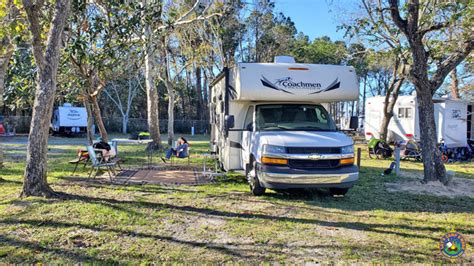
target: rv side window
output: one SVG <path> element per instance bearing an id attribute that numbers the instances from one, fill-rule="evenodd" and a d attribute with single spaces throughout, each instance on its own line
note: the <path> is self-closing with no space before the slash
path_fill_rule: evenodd
<path id="1" fill-rule="evenodd" d="M 253 130 L 252 123 L 253 125 L 253 120 L 254 106 L 250 106 L 248 109 L 244 123 L 245 129 L 252 131 Z"/>
<path id="2" fill-rule="evenodd" d="M 412 108 L 399 108 L 398 111 L 398 118 L 412 118 Z"/>
<path id="3" fill-rule="evenodd" d="M 399 108 L 398 111 L 398 118 L 404 118 L 404 109 L 406 108 Z"/>

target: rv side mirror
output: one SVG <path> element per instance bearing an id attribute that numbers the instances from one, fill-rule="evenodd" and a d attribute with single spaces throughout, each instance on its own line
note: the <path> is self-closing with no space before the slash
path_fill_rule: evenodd
<path id="1" fill-rule="evenodd" d="M 233 115 L 226 115 L 225 118 L 225 129 L 228 130 L 234 127 L 235 125 L 235 120 Z"/>
<path id="2" fill-rule="evenodd" d="M 353 130 L 357 130 L 359 126 L 358 119 L 358 117 L 356 116 L 351 116 L 350 119 L 349 128 Z"/>

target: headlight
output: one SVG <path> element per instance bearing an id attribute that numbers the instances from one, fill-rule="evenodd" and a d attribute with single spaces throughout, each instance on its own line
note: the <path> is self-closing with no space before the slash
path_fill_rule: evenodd
<path id="1" fill-rule="evenodd" d="M 271 145 L 265 144 L 263 147 L 263 153 L 266 154 L 277 154 L 286 153 L 286 148 L 282 146 Z"/>
<path id="2" fill-rule="evenodd" d="M 354 151 L 354 146 L 352 145 L 347 146 L 341 147 L 341 154 L 348 154 L 352 153 L 353 155 Z"/>

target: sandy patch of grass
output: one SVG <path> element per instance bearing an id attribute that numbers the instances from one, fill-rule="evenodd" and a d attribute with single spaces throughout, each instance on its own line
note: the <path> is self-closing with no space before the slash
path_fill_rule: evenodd
<path id="1" fill-rule="evenodd" d="M 448 186 L 443 185 L 440 181 L 435 181 L 429 182 L 425 184 L 421 182 L 423 176 L 418 172 L 401 172 L 401 176 L 405 178 L 396 181 L 384 184 L 388 192 L 407 192 L 412 194 L 425 195 L 430 195 L 440 197 L 446 197 L 450 198 L 465 197 L 474 198 L 474 179 L 458 178 L 454 177 Z"/>

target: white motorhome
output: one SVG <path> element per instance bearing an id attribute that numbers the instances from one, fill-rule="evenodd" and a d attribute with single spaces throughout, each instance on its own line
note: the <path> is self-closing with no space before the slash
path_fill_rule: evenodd
<path id="1" fill-rule="evenodd" d="M 262 195 L 266 188 L 276 189 L 330 187 L 332 194 L 345 194 L 358 179 L 358 167 L 354 165 L 354 151 L 352 139 L 337 130 L 331 117 L 321 103 L 356 100 L 358 96 L 358 84 L 354 68 L 347 66 L 304 64 L 298 64 L 290 61 L 285 63 L 239 63 L 232 69 L 225 69 L 210 86 L 211 112 L 211 143 L 224 170 L 245 170 L 253 195 Z"/>
<path id="2" fill-rule="evenodd" d="M 465 101 L 446 98 L 433 99 L 438 142 L 443 141 L 449 147 L 462 147 L 467 146 L 468 140 L 474 140 L 474 136 L 472 135 L 473 125 L 470 113 L 474 104 Z M 405 141 L 409 139 L 420 141 L 420 133 L 419 122 L 418 105 L 415 94 L 406 96 L 399 96 L 393 112 L 393 117 L 390 122 L 388 128 L 388 141 Z M 366 99 L 364 130 L 365 128 L 365 136 L 368 141 L 371 137 L 380 138 L 380 128 L 383 116 L 384 96 L 377 96 Z"/>
<path id="3" fill-rule="evenodd" d="M 86 132 L 87 126 L 87 113 L 86 108 L 82 107 L 74 107 L 70 104 L 66 103 L 64 105 L 59 107 L 54 110 L 52 119 L 51 128 L 54 134 L 63 134 L 67 135 L 78 134 L 82 134 Z"/>

